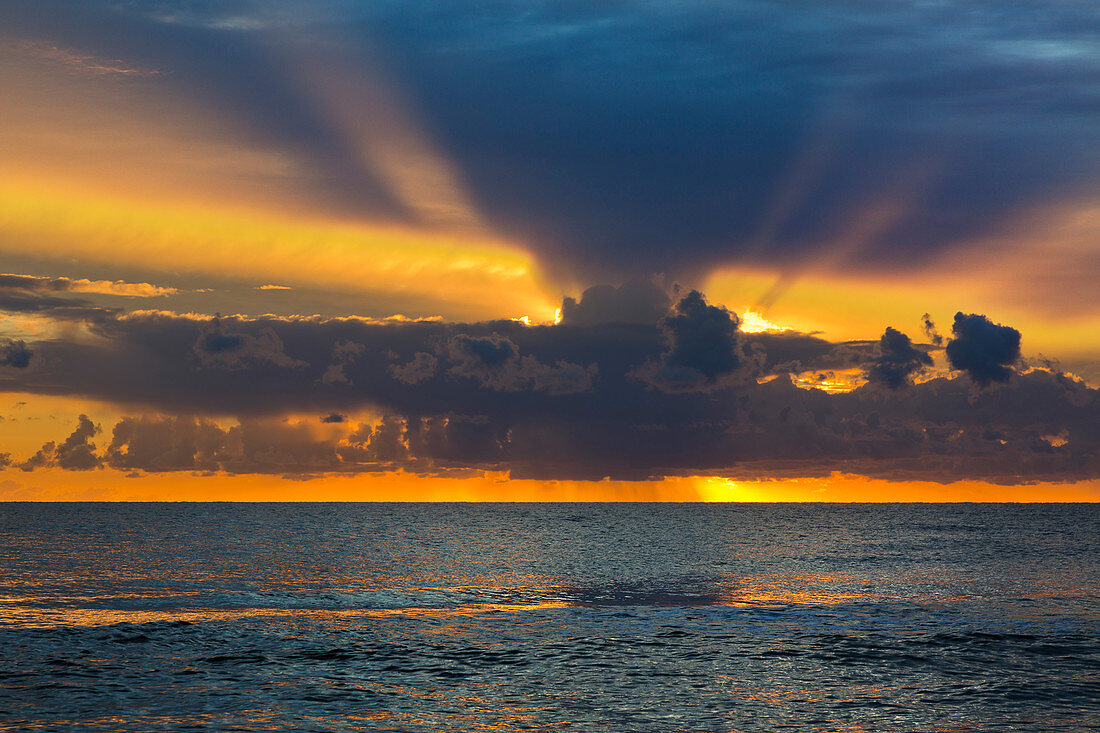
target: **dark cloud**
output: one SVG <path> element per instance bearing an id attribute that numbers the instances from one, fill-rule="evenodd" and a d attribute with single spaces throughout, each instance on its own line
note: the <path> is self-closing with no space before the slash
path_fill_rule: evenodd
<path id="1" fill-rule="evenodd" d="M 90 440 L 101 430 L 85 415 L 80 415 L 77 426 L 67 439 L 59 444 L 48 442 L 36 453 L 19 466 L 26 472 L 42 467 L 53 466 L 69 470 L 89 470 L 101 466 L 101 459 L 96 453 L 96 445 Z"/>
<path id="2" fill-rule="evenodd" d="M 86 298 L 70 295 L 68 291 L 48 288 L 27 288 L 20 286 L 5 286 L 0 283 L 0 310 L 12 312 L 43 314 L 60 320 L 83 320 L 111 314 L 117 312 L 111 309 L 95 306 Z M 19 276 L 3 276 L 11 279 Z"/>
<path id="3" fill-rule="evenodd" d="M 846 472 L 883 477 L 948 481 L 966 477 L 1012 482 L 1095 477 L 1100 471 L 1100 392 L 1050 369 L 1026 371 L 1000 389 L 975 391 L 969 377 L 937 378 L 897 390 L 878 386 L 906 383 L 928 360 L 922 348 L 889 329 L 879 342 L 832 343 L 797 333 L 742 334 L 735 317 L 691 291 L 660 323 L 599 322 L 586 325 L 526 326 L 513 320 L 460 325 L 435 322 L 381 323 L 352 318 L 202 318 L 157 312 L 101 315 L 83 325 L 95 336 L 34 342 L 35 367 L 7 372 L 0 386 L 11 392 L 71 395 L 117 403 L 130 416 L 115 425 L 110 446 L 96 452 L 86 422 L 61 446 L 51 444 L 21 465 L 91 467 L 102 461 L 121 470 L 262 472 L 291 475 L 404 469 L 424 473 L 506 469 L 512 476 L 566 479 L 633 478 L 694 473 L 775 478 Z M 866 369 L 874 382 L 842 395 L 798 387 L 790 373 Z M 975 331 L 958 328 L 953 343 L 970 338 L 984 344 L 989 325 Z M 324 379 L 338 363 L 343 379 Z M 320 422 L 332 414 L 347 417 L 343 422 Z"/>
<path id="4" fill-rule="evenodd" d="M 952 330 L 954 338 L 950 340 L 946 348 L 946 355 L 952 368 L 963 371 L 977 384 L 985 386 L 993 382 L 1007 382 L 1015 372 L 1012 367 L 1020 361 L 1021 355 L 1020 347 L 1021 333 L 1013 328 L 993 323 L 983 315 L 959 313 L 955 315 Z"/>
<path id="5" fill-rule="evenodd" d="M 19 369 L 23 369 L 29 366 L 33 352 L 28 348 L 23 340 L 18 340 L 10 339 L 5 343 L 0 346 L 0 366 L 7 366 Z"/>
<path id="6" fill-rule="evenodd" d="M 571 297 L 564 298 L 561 309 L 561 323 L 568 325 L 592 325 L 604 323 L 632 323 L 648 325 L 655 324 L 667 315 L 671 304 L 671 299 L 665 290 L 651 281 L 632 280 L 618 287 L 607 285 L 596 285 L 585 290 L 579 302 Z"/>
<path id="7" fill-rule="evenodd" d="M 231 455 L 230 444 L 239 437 L 235 434 L 231 436 L 210 420 L 187 417 L 129 417 L 121 420 L 114 426 L 111 442 L 106 450 L 106 464 L 119 469 L 140 469 L 153 472 L 184 470 L 210 471 L 227 469 Z"/>
<path id="8" fill-rule="evenodd" d="M 344 370 L 346 366 L 351 364 L 360 355 L 365 351 L 365 347 L 361 344 L 351 341 L 344 341 L 336 344 L 333 348 L 331 357 L 332 361 L 321 378 L 322 383 L 327 384 L 341 383 L 350 384 Z"/>
<path id="9" fill-rule="evenodd" d="M 543 364 L 533 355 L 521 355 L 518 346 L 511 340 L 498 334 L 474 335 L 460 333 L 438 342 L 437 350 L 447 363 L 446 372 L 448 376 L 471 379 L 494 391 L 513 391 L 528 390 L 556 395 L 585 392 L 591 389 L 597 377 L 598 367 L 594 364 L 584 366 L 558 359 L 554 364 Z"/>
<path id="10" fill-rule="evenodd" d="M 927 353 L 914 346 L 908 336 L 888 326 L 879 342 L 879 355 L 867 370 L 868 379 L 873 383 L 880 384 L 890 389 L 895 390 L 911 385 L 913 376 L 925 368 L 933 365 L 933 360 Z"/>
<path id="11" fill-rule="evenodd" d="M 266 362 L 280 367 L 293 369 L 308 366 L 305 362 L 293 359 L 286 354 L 281 340 L 274 330 L 269 328 L 259 330 L 258 333 L 228 332 L 224 329 L 223 322 L 218 316 L 200 328 L 200 334 L 193 347 L 193 351 L 202 366 L 232 370 L 240 370 L 259 362 Z"/>
<path id="12" fill-rule="evenodd" d="M 438 360 L 435 355 L 418 351 L 410 362 L 392 365 L 389 371 L 394 378 L 406 384 L 413 385 L 435 376 L 437 372 Z"/>
<path id="13" fill-rule="evenodd" d="M 943 341 L 942 335 L 938 331 L 929 313 L 922 314 L 922 322 L 924 333 L 931 343 L 937 347 L 942 345 Z"/>
<path id="14" fill-rule="evenodd" d="M 555 418 L 447 413 L 421 417 L 390 414 L 375 422 L 333 424 L 340 432 L 317 433 L 309 425 L 276 418 L 245 417 L 224 426 L 205 418 L 148 416 L 122 419 L 115 427 L 112 441 L 102 457 L 88 456 L 75 468 L 106 464 L 119 469 L 153 471 L 191 470 L 306 475 L 402 469 L 430 473 L 476 470 L 508 470 L 514 478 L 641 478 L 673 474 L 715 474 L 747 479 L 822 476 L 838 471 L 888 479 L 952 481 L 970 477 L 1006 483 L 1091 478 L 1100 470 L 1100 428 L 1096 416 L 1100 393 L 1079 383 L 1065 383 L 1049 372 L 1035 371 L 1020 376 L 1011 388 L 974 395 L 963 380 L 931 380 L 901 392 L 864 389 L 838 396 L 799 388 L 783 377 L 752 388 L 746 393 L 731 392 L 724 408 L 707 412 L 699 395 L 688 396 L 697 410 L 693 420 L 668 416 L 663 422 L 633 423 L 622 415 L 574 423 Z M 61 464 L 51 444 L 23 467 Z"/>
<path id="15" fill-rule="evenodd" d="M 381 70 L 422 119 L 424 129 L 469 186 L 471 198 L 496 229 L 532 245 L 547 266 L 583 276 L 695 272 L 728 259 L 790 266 L 822 251 L 887 204 L 899 213 L 846 263 L 853 267 L 893 266 L 993 232 L 1015 212 L 1091 190 L 1100 158 L 1100 70 L 1093 46 L 1100 22 L 1091 3 L 1028 0 L 1009 6 L 953 2 L 652 3 L 635 0 L 614 3 L 382 2 L 351 5 L 328 0 L 297 8 L 280 3 L 141 3 L 10 1 L 0 4 L 0 19 L 8 34 L 165 72 L 146 81 L 215 111 L 248 143 L 287 152 L 310 172 L 300 182 L 313 207 L 347 215 L 415 219 L 360 156 L 356 144 L 315 98 L 305 68 L 355 78 Z"/>
<path id="16" fill-rule="evenodd" d="M 741 377 L 747 362 L 739 332 L 739 318 L 724 308 L 707 304 L 702 294 L 693 290 L 678 302 L 674 311 L 661 322 L 669 343 L 669 350 L 656 361 L 642 367 L 637 373 L 640 378 L 656 387 L 670 391 L 690 391 L 711 389 L 733 378 Z"/>
<path id="17" fill-rule="evenodd" d="M 334 424 L 343 423 L 347 421 L 347 416 L 342 414 L 333 412 L 321 418 L 321 423 Z"/>

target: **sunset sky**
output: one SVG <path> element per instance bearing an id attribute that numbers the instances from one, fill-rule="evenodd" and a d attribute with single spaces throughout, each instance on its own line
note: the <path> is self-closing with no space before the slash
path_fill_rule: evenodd
<path id="1" fill-rule="evenodd" d="M 54 0 L 0 0 L 0 501 L 4 499 L 1096 501 L 1100 499 L 1100 22 L 1094 0 L 1048 2 L 573 2 Z"/>

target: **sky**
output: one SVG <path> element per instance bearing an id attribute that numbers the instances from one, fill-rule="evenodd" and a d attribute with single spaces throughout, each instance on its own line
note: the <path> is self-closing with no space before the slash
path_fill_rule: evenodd
<path id="1" fill-rule="evenodd" d="M 464 2 L 0 0 L 0 398 L 0 500 L 7 499 L 1096 501 L 1100 495 L 1100 21 L 1093 1 L 777 2 Z"/>

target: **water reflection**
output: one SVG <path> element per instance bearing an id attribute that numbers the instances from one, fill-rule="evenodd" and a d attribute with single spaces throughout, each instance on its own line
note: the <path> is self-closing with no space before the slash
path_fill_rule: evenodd
<path id="1" fill-rule="evenodd" d="M 0 711 L 20 728 L 134 730 L 189 728 L 244 729 L 771 731 L 783 727 L 810 730 L 1079 730 L 1100 725 L 1094 673 L 1100 665 L 1099 518 L 1094 508 L 991 507 L 686 507 L 200 506 L 173 507 L 26 507 L 0 515 Z"/>

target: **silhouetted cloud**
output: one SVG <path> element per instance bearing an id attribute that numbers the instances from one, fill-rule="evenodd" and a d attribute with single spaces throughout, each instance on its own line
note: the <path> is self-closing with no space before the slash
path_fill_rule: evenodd
<path id="1" fill-rule="evenodd" d="M 111 441 L 106 450 L 105 462 L 112 467 L 126 470 L 138 468 L 151 472 L 186 470 L 207 471 L 228 470 L 227 462 L 231 455 L 230 445 L 238 440 L 238 436 L 223 430 L 208 418 L 144 416 L 123 418 L 113 428 Z"/>
<path id="2" fill-rule="evenodd" d="M 447 362 L 446 372 L 449 376 L 471 379 L 494 391 L 518 391 L 528 389 L 555 395 L 585 392 L 591 389 L 599 371 L 595 364 L 584 366 L 560 360 L 551 365 L 541 363 L 533 356 L 520 354 L 518 346 L 508 338 L 495 334 L 480 336 L 460 333 L 440 342 L 437 351 Z"/>
<path id="3" fill-rule="evenodd" d="M 438 360 L 435 355 L 423 352 L 417 352 L 411 361 L 401 364 L 395 364 L 390 367 L 389 372 L 396 379 L 406 384 L 413 385 L 435 376 L 437 372 Z"/>
<path id="4" fill-rule="evenodd" d="M 337 343 L 332 350 L 332 362 L 321 377 L 321 382 L 325 384 L 332 384 L 336 383 L 351 384 L 345 373 L 345 367 L 353 362 L 366 349 L 363 345 L 350 340 Z"/>
<path id="5" fill-rule="evenodd" d="M 592 325 L 604 323 L 632 323 L 648 325 L 655 324 L 667 315 L 671 304 L 671 299 L 664 289 L 650 281 L 632 280 L 618 287 L 607 285 L 596 285 L 585 290 L 579 302 L 571 297 L 564 298 L 561 309 L 561 323 L 568 325 Z"/>
<path id="6" fill-rule="evenodd" d="M 233 370 L 242 369 L 257 362 L 267 362 L 285 368 L 299 368 L 307 366 L 306 362 L 290 358 L 285 352 L 283 343 L 273 329 L 262 329 L 254 334 L 242 332 L 225 332 L 222 319 L 215 317 L 212 321 L 201 328 L 199 337 L 193 347 L 193 352 L 203 366 Z"/>
<path id="7" fill-rule="evenodd" d="M 18 340 L 10 339 L 5 343 L 0 346 L 0 366 L 7 366 L 20 369 L 23 369 L 29 366 L 32 355 L 32 351 L 28 348 L 23 340 Z"/>
<path id="8" fill-rule="evenodd" d="M 54 466 L 69 470 L 89 470 L 101 466 L 101 459 L 96 453 L 96 446 L 91 440 L 100 429 L 85 415 L 80 415 L 78 425 L 65 441 L 58 444 L 50 441 L 20 466 L 25 471 L 30 471 L 40 467 Z"/>
<path id="9" fill-rule="evenodd" d="M 903 389 L 881 389 L 906 383 L 929 362 L 926 349 L 890 328 L 879 341 L 838 343 L 798 333 L 743 334 L 735 316 L 689 291 L 658 324 L 598 322 L 587 325 L 528 326 L 511 320 L 482 323 L 386 322 L 352 318 L 205 317 L 148 311 L 120 314 L 100 312 L 70 330 L 84 336 L 33 341 L 34 369 L 9 370 L 0 384 L 8 391 L 77 396 L 114 403 L 129 416 L 115 425 L 110 446 L 96 452 L 86 422 L 61 447 L 52 443 L 19 464 L 29 470 L 39 466 L 93 467 L 98 461 L 123 470 L 190 470 L 310 475 L 329 472 L 508 470 L 514 477 L 597 479 L 607 476 L 627 479 L 690 473 L 753 477 L 795 477 L 842 471 L 885 477 L 950 481 L 964 476 L 1011 482 L 1089 477 L 1100 474 L 1100 392 L 1049 369 L 1024 372 L 999 390 L 974 391 L 969 376 L 930 379 Z M 798 386 L 790 374 L 864 370 L 872 381 L 852 392 L 836 394 Z M 992 343 L 986 332 L 1007 333 L 976 315 L 964 318 L 953 342 Z"/>
<path id="10" fill-rule="evenodd" d="M 316 423 L 273 417 L 243 417 L 225 424 L 197 417 L 148 416 L 123 418 L 114 428 L 112 442 L 100 457 L 87 442 L 91 434 L 84 420 L 68 442 L 70 460 L 59 460 L 62 450 L 49 444 L 22 467 L 57 466 L 88 469 L 102 462 L 119 469 L 157 471 L 193 470 L 304 475 L 392 470 L 435 473 L 476 469 L 510 471 L 513 477 L 594 479 L 607 476 L 626 479 L 679 474 L 707 473 L 747 479 L 823 476 L 835 471 L 892 479 L 950 481 L 973 478 L 1009 483 L 1094 477 L 1100 469 L 1100 429 L 1096 416 L 1100 393 L 1077 382 L 1066 383 L 1047 371 L 1024 373 L 1003 391 L 974 394 L 963 380 L 935 379 L 896 393 L 867 388 L 837 395 L 797 388 L 786 377 L 724 393 L 718 406 L 710 395 L 669 395 L 651 390 L 646 410 L 661 406 L 669 408 L 661 421 L 635 422 L 641 415 L 625 406 L 618 415 L 601 415 L 589 420 L 569 420 L 562 414 L 521 415 L 493 410 L 491 415 L 450 412 L 421 416 L 388 413 L 379 420 L 352 418 L 315 429 Z M 687 399 L 689 409 L 678 411 L 673 403 Z"/>
<path id="11" fill-rule="evenodd" d="M 929 313 L 922 314 L 922 322 L 924 333 L 931 343 L 937 347 L 942 345 L 943 341 L 943 336 L 939 334 L 933 321 Z"/>
<path id="12" fill-rule="evenodd" d="M 678 302 L 673 313 L 667 316 L 661 323 L 669 341 L 669 351 L 658 360 L 640 368 L 637 377 L 656 387 L 670 391 L 690 391 L 710 389 L 731 377 L 739 377 L 747 361 L 738 332 L 739 322 L 737 315 L 723 308 L 707 304 L 702 294 L 693 290 Z"/>
<path id="13" fill-rule="evenodd" d="M 883 385 L 895 391 L 911 384 L 913 375 L 925 368 L 933 365 L 933 360 L 927 353 L 913 346 L 908 336 L 891 327 L 887 327 L 880 341 L 879 348 L 879 355 L 866 371 L 871 382 Z"/>
<path id="14" fill-rule="evenodd" d="M 993 323 L 983 315 L 957 313 L 951 330 L 955 338 L 950 340 L 946 348 L 946 355 L 952 368 L 966 372 L 973 381 L 984 387 L 992 382 L 1006 382 L 1014 375 L 1013 365 L 1019 362 L 1021 355 L 1020 347 L 1021 335 L 1016 329 Z"/>

